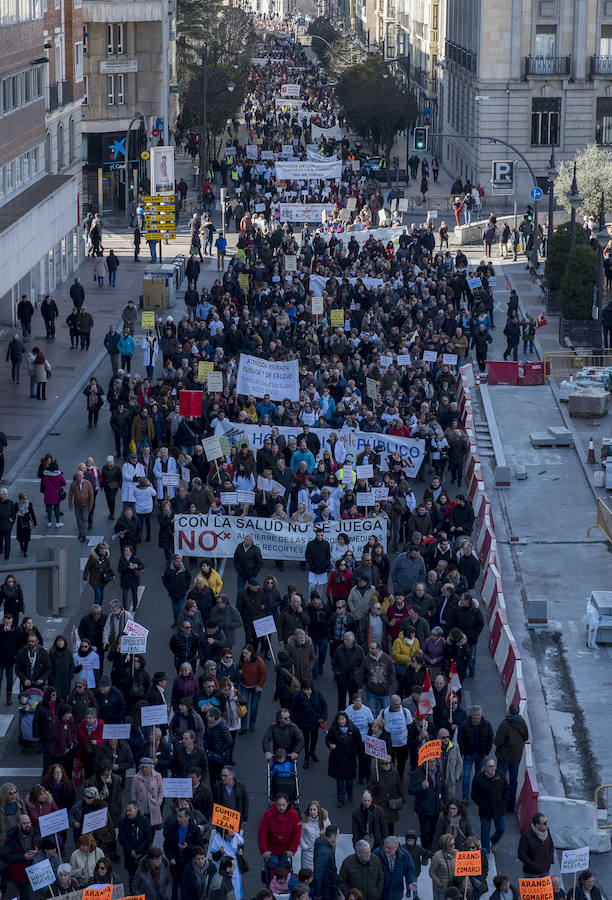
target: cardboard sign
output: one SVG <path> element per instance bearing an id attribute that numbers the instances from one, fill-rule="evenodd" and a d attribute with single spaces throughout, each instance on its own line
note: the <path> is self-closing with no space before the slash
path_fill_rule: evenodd
<path id="1" fill-rule="evenodd" d="M 368 464 L 366 465 L 357 465 L 355 471 L 358 479 L 366 479 L 374 477 L 373 464 Z"/>
<path id="2" fill-rule="evenodd" d="M 562 851 L 560 874 L 571 874 L 583 871 L 589 868 L 590 850 L 589 845 L 585 847 Z"/>
<path id="3" fill-rule="evenodd" d="M 379 357 L 380 365 L 383 367 L 388 368 L 392 363 L 393 365 L 393 356 L 382 355 Z"/>
<path id="4" fill-rule="evenodd" d="M 168 710 L 165 704 L 158 705 L 141 708 L 141 726 L 151 726 L 164 724 L 168 724 Z"/>
<path id="5" fill-rule="evenodd" d="M 426 742 L 419 748 L 418 757 L 418 766 L 422 765 L 431 759 L 435 759 L 441 757 L 441 740 L 433 740 Z"/>
<path id="6" fill-rule="evenodd" d="M 369 507 L 373 507 L 376 501 L 372 492 L 356 492 L 356 500 L 357 506 Z"/>
<path id="7" fill-rule="evenodd" d="M 249 275 L 246 273 L 240 273 L 238 276 L 239 287 L 244 291 L 249 291 Z"/>
<path id="8" fill-rule="evenodd" d="M 190 417 L 200 417 L 202 413 L 202 407 L 203 391 L 189 391 L 181 390 L 179 393 L 179 412 L 181 416 Z"/>
<path id="9" fill-rule="evenodd" d="M 427 218 L 432 220 L 438 218 L 438 211 L 436 210 L 429 210 L 427 213 Z"/>
<path id="10" fill-rule="evenodd" d="M 277 629 L 272 615 L 253 620 L 253 624 L 254 630 L 257 636 L 260 637 L 271 634 L 276 633 Z"/>
<path id="11" fill-rule="evenodd" d="M 332 309 L 330 315 L 330 322 L 332 327 L 343 327 L 345 319 L 344 310 L 342 309 Z"/>
<path id="12" fill-rule="evenodd" d="M 477 876 L 482 874 L 482 863 L 481 854 L 479 850 L 473 851 L 457 851 L 455 861 L 455 876 Z"/>
<path id="13" fill-rule="evenodd" d="M 93 885 L 83 890 L 82 900 L 112 900 L 113 896 L 113 884 L 107 885 Z"/>
<path id="14" fill-rule="evenodd" d="M 365 740 L 365 751 L 366 755 L 382 760 L 386 760 L 388 756 L 388 749 L 385 741 L 380 739 L 375 738 L 369 735 L 366 735 Z"/>
<path id="15" fill-rule="evenodd" d="M 191 473 L 188 467 L 180 465 L 180 471 L 181 479 L 188 484 L 190 483 L 191 479 Z"/>
<path id="16" fill-rule="evenodd" d="M 108 740 L 112 739 L 123 740 L 127 740 L 130 738 L 131 730 L 131 723 L 119 723 L 115 724 L 109 723 L 105 723 L 103 727 L 103 739 Z"/>
<path id="17" fill-rule="evenodd" d="M 134 654 L 143 654 L 147 652 L 147 636 L 123 635 L 121 637 L 120 649 L 121 653 Z"/>
<path id="18" fill-rule="evenodd" d="M 423 353 L 423 361 L 436 363 L 438 356 L 436 351 L 426 350 Z"/>
<path id="19" fill-rule="evenodd" d="M 192 798 L 193 794 L 193 784 L 191 778 L 188 777 L 184 778 L 163 778 L 163 783 L 164 797 L 179 798 L 179 799 Z"/>
<path id="20" fill-rule="evenodd" d="M 155 311 L 142 311 L 141 316 L 141 324 L 143 329 L 148 330 L 155 328 Z"/>
<path id="21" fill-rule="evenodd" d="M 55 883 L 56 879 L 51 863 L 49 859 L 45 859 L 35 864 L 25 868 L 32 890 L 37 891 Z"/>
<path id="22" fill-rule="evenodd" d="M 368 397 L 372 399 L 376 399 L 378 395 L 378 385 L 376 379 L 366 377 L 366 392 Z"/>
<path id="23" fill-rule="evenodd" d="M 397 366 L 407 366 L 411 364 L 412 360 L 410 354 L 398 354 L 397 359 Z"/>
<path id="24" fill-rule="evenodd" d="M 519 890 L 521 900 L 554 900 L 554 893 L 551 876 L 537 878 L 519 878 Z"/>
<path id="25" fill-rule="evenodd" d="M 357 198 L 353 197 L 351 197 L 347 199 L 346 205 L 346 209 L 350 211 L 352 211 L 356 210 L 357 202 Z"/>
<path id="26" fill-rule="evenodd" d="M 323 315 L 324 311 L 324 303 L 322 295 L 321 297 L 312 297 L 311 302 L 311 311 L 313 315 L 318 316 Z"/>
<path id="27" fill-rule="evenodd" d="M 457 364 L 458 358 L 456 354 L 447 354 L 445 353 L 442 360 L 443 364 L 453 366 Z"/>
<path id="28" fill-rule="evenodd" d="M 86 834 L 105 827 L 107 823 L 108 815 L 108 810 L 107 806 L 102 808 L 85 814 L 83 818 L 82 834 Z"/>
<path id="29" fill-rule="evenodd" d="M 41 837 L 55 834 L 60 831 L 69 830 L 68 810 L 64 808 L 39 817 L 39 829 Z"/>
<path id="30" fill-rule="evenodd" d="M 237 492 L 220 492 L 220 500 L 222 505 L 231 507 L 236 505 L 239 503 L 238 499 Z"/>
<path id="31" fill-rule="evenodd" d="M 223 373 L 219 371 L 213 371 L 208 373 L 207 380 L 207 388 L 209 392 L 223 392 Z"/>
<path id="32" fill-rule="evenodd" d="M 237 502 L 240 504 L 247 504 L 251 505 L 255 503 L 255 491 L 237 491 L 236 494 Z"/>
<path id="33" fill-rule="evenodd" d="M 202 383 L 207 383 L 208 374 L 214 370 L 214 363 L 210 361 L 200 361 L 198 364 L 198 381 Z"/>
<path id="34" fill-rule="evenodd" d="M 224 456 L 218 436 L 213 436 L 202 440 L 202 444 L 207 461 L 212 462 L 217 459 Z"/>
<path id="35" fill-rule="evenodd" d="M 180 477 L 178 473 L 162 473 L 161 478 L 162 486 L 167 487 L 180 487 Z"/>
<path id="36" fill-rule="evenodd" d="M 134 621 L 130 620 L 126 623 L 124 631 L 125 634 L 137 636 L 148 636 L 149 630 L 144 626 Z"/>
<path id="37" fill-rule="evenodd" d="M 213 804 L 212 823 L 216 828 L 238 833 L 240 826 L 240 814 L 238 811 L 215 804 Z"/>

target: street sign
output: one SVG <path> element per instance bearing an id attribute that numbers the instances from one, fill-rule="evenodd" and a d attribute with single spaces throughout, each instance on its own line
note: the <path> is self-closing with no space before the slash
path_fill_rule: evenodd
<path id="1" fill-rule="evenodd" d="M 534 186 L 530 191 L 530 198 L 534 201 L 538 201 L 542 199 L 543 195 L 543 191 L 540 187 Z"/>
<path id="2" fill-rule="evenodd" d="M 512 191 L 514 184 L 514 162 L 511 160 L 492 160 L 492 177 L 491 179 L 492 189 L 496 191 Z"/>

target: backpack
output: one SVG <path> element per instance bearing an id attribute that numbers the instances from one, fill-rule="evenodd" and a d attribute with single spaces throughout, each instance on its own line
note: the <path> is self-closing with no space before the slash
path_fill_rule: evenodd
<path id="1" fill-rule="evenodd" d="M 280 666 L 280 672 L 284 673 L 288 680 L 287 687 L 288 691 L 292 694 L 297 694 L 301 690 L 301 686 L 299 681 L 295 675 L 286 668 Z"/>

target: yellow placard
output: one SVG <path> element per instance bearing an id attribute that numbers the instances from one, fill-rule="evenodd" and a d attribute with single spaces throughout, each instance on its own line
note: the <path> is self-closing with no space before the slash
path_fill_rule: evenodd
<path id="1" fill-rule="evenodd" d="M 208 373 L 214 371 L 214 366 L 213 362 L 209 361 L 200 361 L 198 364 L 198 381 L 203 383 L 207 383 L 207 379 Z"/>
<path id="2" fill-rule="evenodd" d="M 345 319 L 344 310 L 342 309 L 332 309 L 330 319 L 332 327 L 343 327 Z"/>
<path id="3" fill-rule="evenodd" d="M 155 328 L 155 315 L 154 311 L 142 311 L 141 318 L 141 322 L 142 328 L 147 330 Z"/>
<path id="4" fill-rule="evenodd" d="M 248 291 L 249 287 L 249 276 L 244 273 L 240 273 L 238 277 L 239 285 L 242 290 Z"/>

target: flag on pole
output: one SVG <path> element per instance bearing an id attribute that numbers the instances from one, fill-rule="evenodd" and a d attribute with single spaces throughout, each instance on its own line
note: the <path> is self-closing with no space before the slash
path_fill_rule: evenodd
<path id="1" fill-rule="evenodd" d="M 542 312 L 538 317 L 536 321 L 536 325 L 538 329 L 539 328 L 547 325 L 547 320 L 544 312 Z"/>
<path id="2" fill-rule="evenodd" d="M 451 660 L 448 684 L 445 701 L 447 707 L 450 707 L 452 696 L 457 694 L 461 689 L 461 684 L 456 667 L 455 662 Z"/>
<path id="3" fill-rule="evenodd" d="M 436 703 L 430 680 L 429 672 L 426 672 L 423 687 L 418 706 L 418 716 L 424 718 L 430 714 L 436 705 Z"/>

